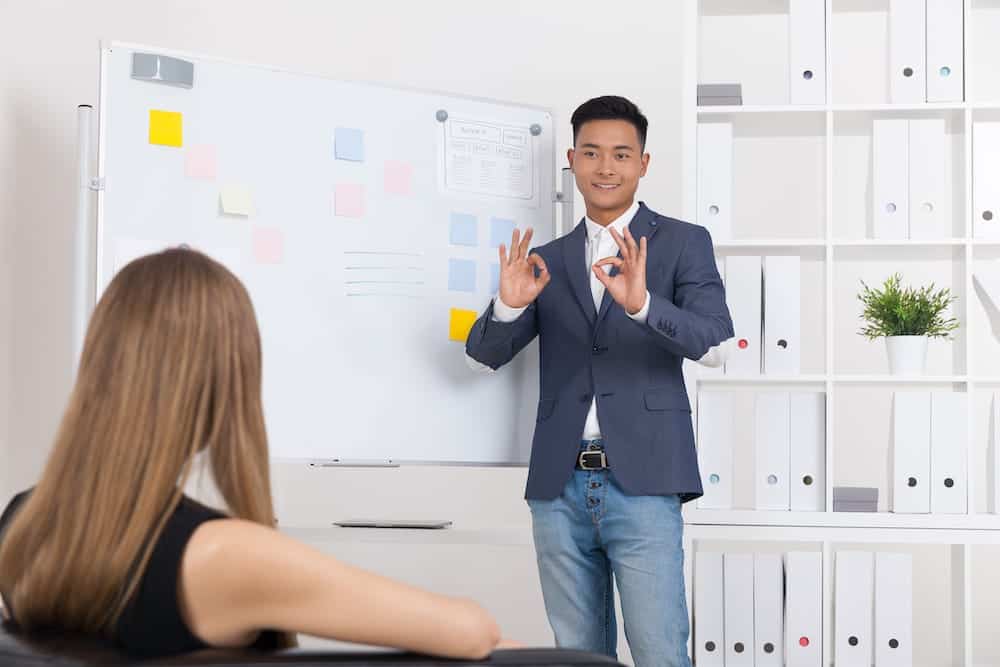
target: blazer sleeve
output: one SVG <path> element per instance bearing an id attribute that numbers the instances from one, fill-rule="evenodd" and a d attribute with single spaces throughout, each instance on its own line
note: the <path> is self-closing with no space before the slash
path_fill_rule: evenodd
<path id="1" fill-rule="evenodd" d="M 537 316 L 537 299 L 514 321 L 505 323 L 493 319 L 493 301 L 474 324 L 466 341 L 466 354 L 474 360 L 495 370 L 507 363 L 522 349 L 538 335 Z"/>
<path id="2" fill-rule="evenodd" d="M 734 335 L 732 320 L 726 303 L 724 287 L 715 262 L 712 240 L 706 228 L 692 225 L 684 247 L 679 257 L 672 299 L 650 292 L 650 304 L 646 325 L 660 346 L 679 356 L 698 361 L 711 349 Z"/>

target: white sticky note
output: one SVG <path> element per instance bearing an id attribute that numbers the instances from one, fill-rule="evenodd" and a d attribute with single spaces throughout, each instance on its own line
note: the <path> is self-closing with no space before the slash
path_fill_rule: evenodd
<path id="1" fill-rule="evenodd" d="M 222 212 L 228 215 L 249 216 L 253 214 L 252 196 L 248 186 L 240 184 L 230 184 L 222 187 L 220 194 L 220 201 Z"/>

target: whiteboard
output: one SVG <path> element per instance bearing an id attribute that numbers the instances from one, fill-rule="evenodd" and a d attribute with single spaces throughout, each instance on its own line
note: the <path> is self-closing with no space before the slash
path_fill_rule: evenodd
<path id="1" fill-rule="evenodd" d="M 102 47 L 99 170 L 104 186 L 98 197 L 96 293 L 100 295 L 117 270 L 131 259 L 169 246 L 187 244 L 216 258 L 239 276 L 251 294 L 262 337 L 264 407 L 272 459 L 322 462 L 527 464 L 538 395 L 537 344 L 532 342 L 513 362 L 494 374 L 475 373 L 466 365 L 463 342 L 450 339 L 471 311 L 482 312 L 496 289 L 498 238 L 509 242 L 511 228 L 534 228 L 536 246 L 553 238 L 555 153 L 552 114 L 544 109 L 444 94 L 341 81 L 135 45 L 112 43 Z M 133 53 L 166 55 L 193 63 L 193 86 L 186 88 L 132 77 Z"/>

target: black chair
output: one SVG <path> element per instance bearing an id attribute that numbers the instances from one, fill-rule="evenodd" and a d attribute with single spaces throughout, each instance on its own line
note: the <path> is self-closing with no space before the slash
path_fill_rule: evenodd
<path id="1" fill-rule="evenodd" d="M 75 667 L 95 665 L 202 665 L 225 666 L 248 665 L 335 665 L 339 667 L 450 667 L 474 665 L 533 667 L 562 667 L 623 666 L 618 662 L 607 657 L 579 651 L 549 648 L 501 649 L 483 661 L 450 660 L 400 652 L 367 652 L 294 649 L 270 653 L 247 650 L 212 649 L 161 659 L 146 661 L 135 660 L 100 639 L 49 635 L 25 636 L 3 626 L 0 630 L 0 666 L 45 665 L 51 667 Z"/>

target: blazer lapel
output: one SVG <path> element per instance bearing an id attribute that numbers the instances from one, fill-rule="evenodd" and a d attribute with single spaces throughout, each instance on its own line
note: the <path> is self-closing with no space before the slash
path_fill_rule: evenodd
<path id="1" fill-rule="evenodd" d="M 572 291 L 592 326 L 596 318 L 596 312 L 590 287 L 589 268 L 587 263 L 586 248 L 587 232 L 585 222 L 582 220 L 571 233 L 567 235 L 563 255 L 565 268 Z"/>
<path id="2" fill-rule="evenodd" d="M 658 229 L 654 214 L 641 201 L 639 208 L 628 227 L 631 234 L 638 244 L 640 238 L 644 236 L 647 238 L 647 253 L 649 244 Z M 597 317 L 597 324 L 602 322 L 614 301 L 609 292 L 605 290 Z M 613 267 L 610 273 L 612 277 L 618 275 L 618 267 Z M 620 250 L 617 257 L 621 257 Z"/>

